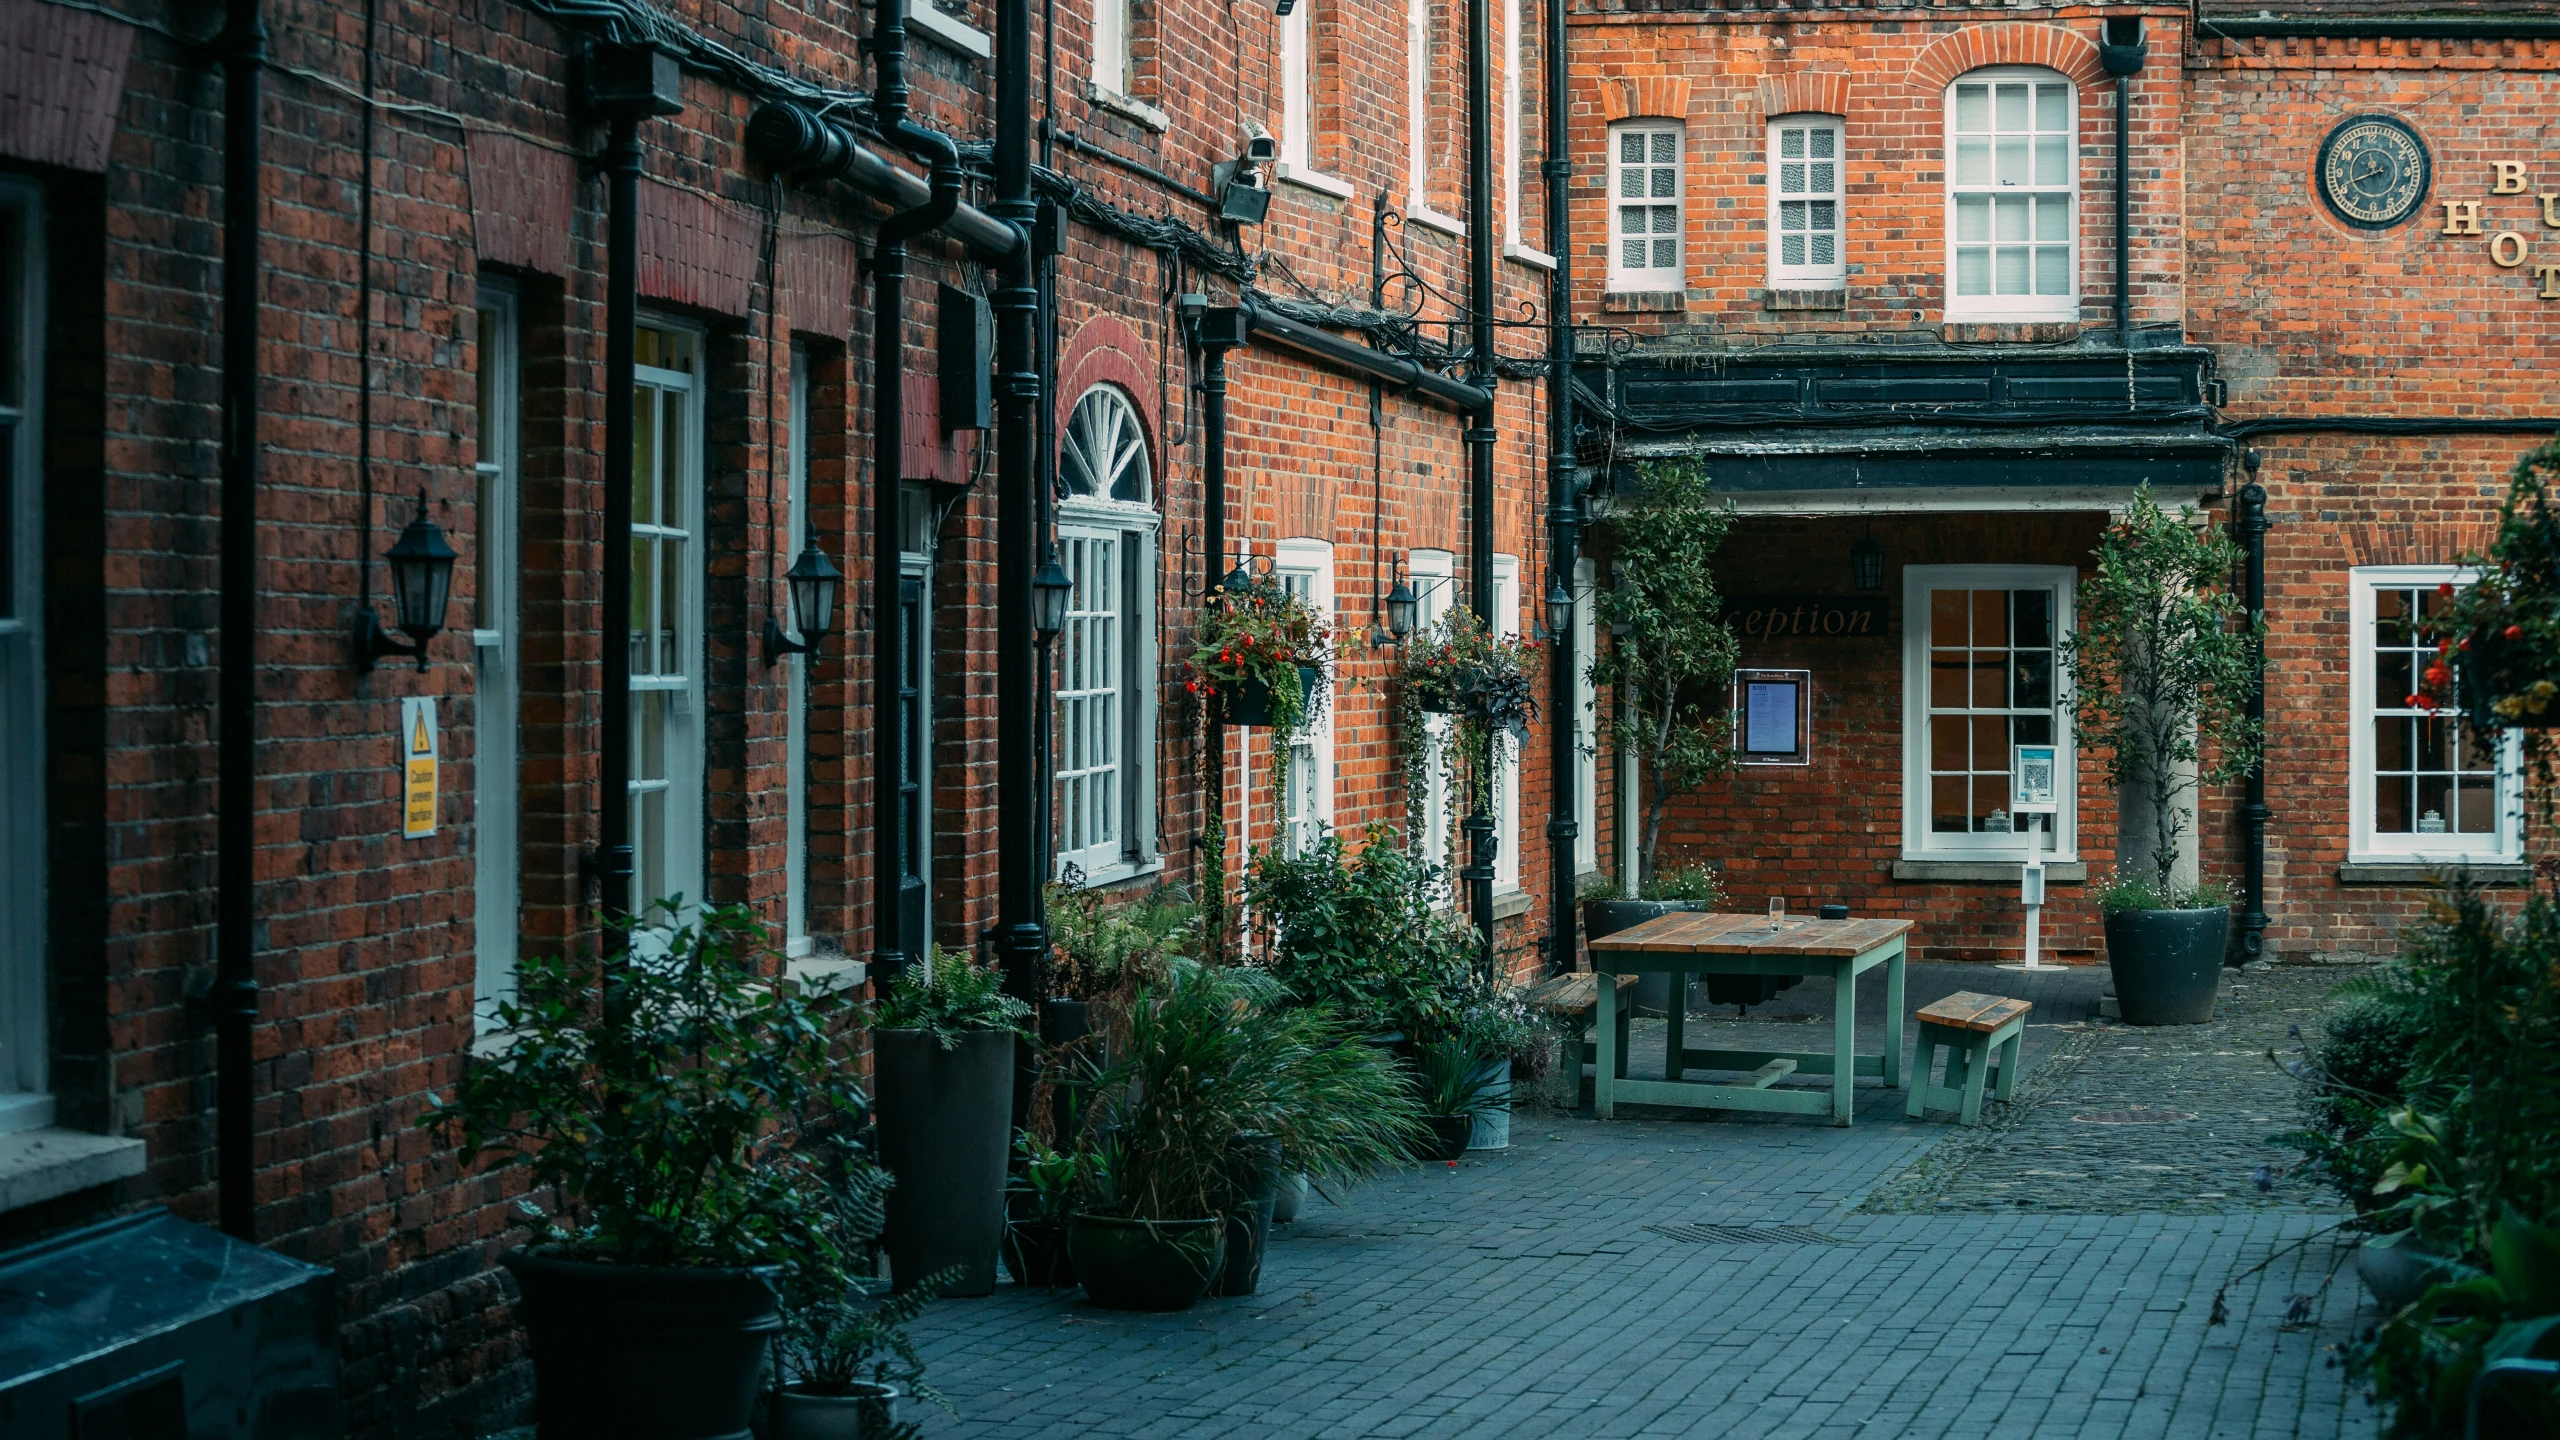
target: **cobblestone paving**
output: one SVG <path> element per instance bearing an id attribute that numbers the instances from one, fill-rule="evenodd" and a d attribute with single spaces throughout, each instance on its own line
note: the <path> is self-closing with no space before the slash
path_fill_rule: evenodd
<path id="1" fill-rule="evenodd" d="M 1865 1084 L 1853 1130 L 1780 1117 L 1516 1118 L 1511 1151 L 1401 1171 L 1278 1232 L 1261 1294 L 1163 1317 L 1112 1314 L 1066 1296 L 1001 1288 L 994 1298 L 936 1304 L 917 1325 L 918 1340 L 958 1415 L 920 1414 L 933 1437 L 1693 1436 L 1764 1440 L 1799 1437 L 2367 1437 L 2374 1426 L 2334 1365 L 2338 1345 L 2370 1317 L 2348 1275 L 2324 1285 L 2335 1260 L 2320 1213 L 2241 1185 L 2112 1188 L 2101 1178 L 2154 1162 L 2219 1173 L 2229 1160 L 2131 1160 L 2144 1143 L 2175 1156 L 2212 1126 L 2144 1126 L 2080 1186 L 2094 1214 L 2012 1204 L 2029 1165 L 2009 1158 L 2004 1143 L 2050 1144 L 2038 1057 L 2057 1056 L 2051 1097 L 2101 1095 L 2112 1107 L 2175 1096 L 2203 1116 L 2206 1064 L 2244 1046 L 2195 1032 L 2090 1032 L 2069 1003 L 2066 1023 L 2029 1028 L 2029 1082 L 2016 1116 L 1978 1130 L 1901 1119 L 1902 1093 Z M 2325 992 L 2315 976 L 2242 977 L 2229 1033 L 2277 1020 L 2248 1018 Z M 1657 1228 L 1704 1223 L 1803 1226 L 1824 1238 L 1804 1243 L 1703 1244 Z M 1913 1004 L 1924 1003 L 1923 970 L 2001 989 L 1988 968 L 1913 966 Z M 1795 993 L 1740 1025 L 1787 1025 L 1785 1007 L 1822 1001 Z M 2230 1324 L 2205 1323 L 2215 1289 L 2229 1280 Z M 2311 1295 L 2308 1325 L 2279 1324 L 2293 1294 Z M 2168 1075 L 2152 1086 L 2143 1073 L 2155 1054 Z"/>

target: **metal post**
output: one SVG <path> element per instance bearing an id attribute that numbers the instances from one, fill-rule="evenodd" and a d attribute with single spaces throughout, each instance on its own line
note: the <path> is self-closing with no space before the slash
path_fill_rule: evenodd
<path id="1" fill-rule="evenodd" d="M 261 167 L 261 78 L 266 34 L 256 0 L 230 0 L 223 42 L 224 102 L 223 422 L 220 550 L 216 979 L 215 983 L 217 1204 L 222 1231 L 255 1242 L 253 1031 L 260 1005 L 255 965 L 256 714 L 259 432 L 258 334 L 262 236 L 259 223 Z"/>
<path id="2" fill-rule="evenodd" d="M 1228 379 L 1225 365 L 1229 349 L 1222 332 L 1202 339 L 1202 390 L 1204 604 L 1223 590 L 1226 573 L 1226 517 L 1225 508 Z M 1223 701 L 1209 706 L 1205 719 L 1206 771 L 1214 780 L 1206 799 L 1211 823 L 1222 842 L 1217 853 L 1204 856 L 1203 864 L 1214 869 L 1220 880 L 1219 895 L 1224 896 L 1224 833 L 1227 751 Z M 1208 919 L 1217 932 L 1210 943 L 1212 954 L 1226 958 L 1225 907 Z"/>
<path id="3" fill-rule="evenodd" d="M 1495 224 L 1492 203 L 1489 85 L 1490 74 L 1488 0 L 1468 0 L 1468 206 L 1471 328 L 1469 382 L 1489 392 L 1493 386 L 1494 319 L 1493 240 Z M 1477 412 L 1465 435 L 1470 461 L 1470 542 L 1473 611 L 1489 632 L 1494 625 L 1494 446 L 1497 434 L 1490 402 Z M 1488 737 L 1483 753 L 1470 758 L 1477 775 L 1470 789 L 1470 812 L 1463 827 L 1469 839 L 1468 879 L 1473 917 L 1479 930 L 1479 969 L 1490 977 L 1494 967 L 1492 890 L 1497 843 L 1488 809 L 1493 747 Z"/>
<path id="4" fill-rule="evenodd" d="M 1549 285 L 1550 435 L 1548 476 L 1551 580 L 1571 593 L 1578 556 L 1579 503 L 1573 393 L 1574 332 L 1572 323 L 1567 52 L 1565 0 L 1546 0 L 1547 154 L 1540 170 L 1546 185 L 1547 240 L 1553 263 Z M 1550 935 L 1546 968 L 1550 973 L 1573 969 L 1578 947 L 1575 889 L 1578 879 L 1578 732 L 1576 669 L 1588 663 L 1575 649 L 1576 626 L 1569 621 L 1554 636 L 1550 705 L 1551 799 L 1547 834 L 1551 851 Z"/>
<path id="5" fill-rule="evenodd" d="M 2266 801 L 2264 744 L 2245 776 L 2245 797 L 2241 812 L 2245 833 L 2243 864 L 2244 910 L 2241 921 L 2240 954 L 2244 962 L 2262 958 L 2269 924 L 2265 887 L 2266 831 L 2273 814 Z M 2266 491 L 2253 479 L 2241 488 L 2235 525 L 2245 556 L 2244 601 L 2252 627 L 2263 625 L 2265 601 L 2264 568 L 2264 537 L 2272 527 L 2265 510 Z M 2252 648 L 2253 680 L 2246 707 L 2247 717 L 2263 738 L 2265 716 L 2265 660 L 2263 638 Z M 2253 450 L 2243 460 L 2253 477 L 2261 462 Z"/>

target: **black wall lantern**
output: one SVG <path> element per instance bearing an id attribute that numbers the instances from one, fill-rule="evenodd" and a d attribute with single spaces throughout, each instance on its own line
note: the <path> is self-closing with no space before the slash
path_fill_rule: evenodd
<path id="1" fill-rule="evenodd" d="M 354 638 L 358 669 L 369 673 L 385 655 L 414 656 L 421 672 L 428 667 L 428 642 L 441 630 L 449 602 L 451 577 L 457 554 L 428 513 L 427 495 L 421 490 L 417 513 L 385 555 L 394 593 L 397 628 L 411 639 L 404 645 L 384 630 L 368 597 L 357 613 Z"/>
<path id="2" fill-rule="evenodd" d="M 1545 597 L 1548 627 L 1551 635 L 1559 640 L 1566 635 L 1572 622 L 1574 600 L 1560 576 L 1551 576 L 1551 585 Z"/>
<path id="3" fill-rule="evenodd" d="M 1399 576 L 1396 584 L 1386 598 L 1385 604 L 1390 632 L 1395 640 L 1400 643 L 1411 636 L 1418 623 L 1419 597 L 1403 577 Z"/>
<path id="4" fill-rule="evenodd" d="M 784 576 L 800 640 L 787 639 L 774 615 L 767 613 L 764 637 L 766 664 L 776 664 L 785 654 L 813 654 L 834 628 L 842 574 L 820 547 L 814 526 L 805 547 Z"/>
<path id="5" fill-rule="evenodd" d="M 1857 590 L 1867 592 L 1881 590 L 1884 567 L 1884 548 L 1870 534 L 1861 538 L 1851 549 L 1852 579 Z"/>
<path id="6" fill-rule="evenodd" d="M 1053 544 L 1033 578 L 1035 632 L 1040 643 L 1046 645 L 1062 633 L 1074 586 L 1072 580 L 1060 564 Z"/>

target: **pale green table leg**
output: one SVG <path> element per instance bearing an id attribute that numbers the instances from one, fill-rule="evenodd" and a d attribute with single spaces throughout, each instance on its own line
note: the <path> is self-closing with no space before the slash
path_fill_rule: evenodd
<path id="1" fill-rule="evenodd" d="M 2004 1102 L 2010 1101 L 2020 1066 L 2020 1057 L 2023 1035 L 2023 1017 L 2017 1021 L 2013 1021 L 2004 1044 L 2000 1048 L 1995 1094 L 1996 1098 Z"/>
<path id="2" fill-rule="evenodd" d="M 1882 1082 L 1886 1088 L 1898 1088 L 1902 1083 L 1901 1069 L 1905 1020 L 1905 964 L 1907 949 L 1903 941 L 1897 938 L 1893 953 L 1887 958 L 1886 1013 L 1887 1042 L 1884 1048 Z"/>
<path id="3" fill-rule="evenodd" d="M 1930 1028 L 1925 1023 L 1920 1025 L 1914 1043 L 1914 1067 L 1906 1107 L 1906 1117 L 1912 1119 L 1923 1118 L 1928 1092 L 1931 1086 L 1937 1045 Z"/>
<path id="4" fill-rule="evenodd" d="M 1597 972 L 1595 991 L 1595 1018 L 1594 1113 L 1597 1120 L 1612 1120 L 1614 1080 L 1619 1070 L 1617 1013 L 1618 989 L 1613 972 Z"/>
<path id="5" fill-rule="evenodd" d="M 1664 1080 L 1678 1083 L 1683 1077 L 1682 1051 L 1685 1044 L 1685 1016 L 1686 994 L 1690 977 L 1687 973 L 1675 970 L 1669 974 L 1667 987 L 1670 997 L 1666 1011 Z"/>
<path id="6" fill-rule="evenodd" d="M 1833 1124 L 1844 1128 L 1850 1126 L 1854 1102 L 1856 1074 L 1855 1049 L 1855 1008 L 1856 978 L 1852 961 L 1845 959 L 1834 962 L 1836 1008 L 1835 1025 L 1835 1064 L 1833 1106 Z"/>

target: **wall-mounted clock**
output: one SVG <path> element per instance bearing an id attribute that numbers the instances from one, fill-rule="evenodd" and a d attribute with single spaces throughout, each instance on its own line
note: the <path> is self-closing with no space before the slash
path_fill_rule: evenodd
<path id="1" fill-rule="evenodd" d="M 2322 199 L 2339 219 L 2357 228 L 2382 229 L 2399 225 L 2414 215 L 2427 194 L 2431 178 L 2431 157 L 2415 129 L 2399 119 L 2381 114 L 2349 117 L 2332 129 L 2321 146 L 2314 176 Z"/>

